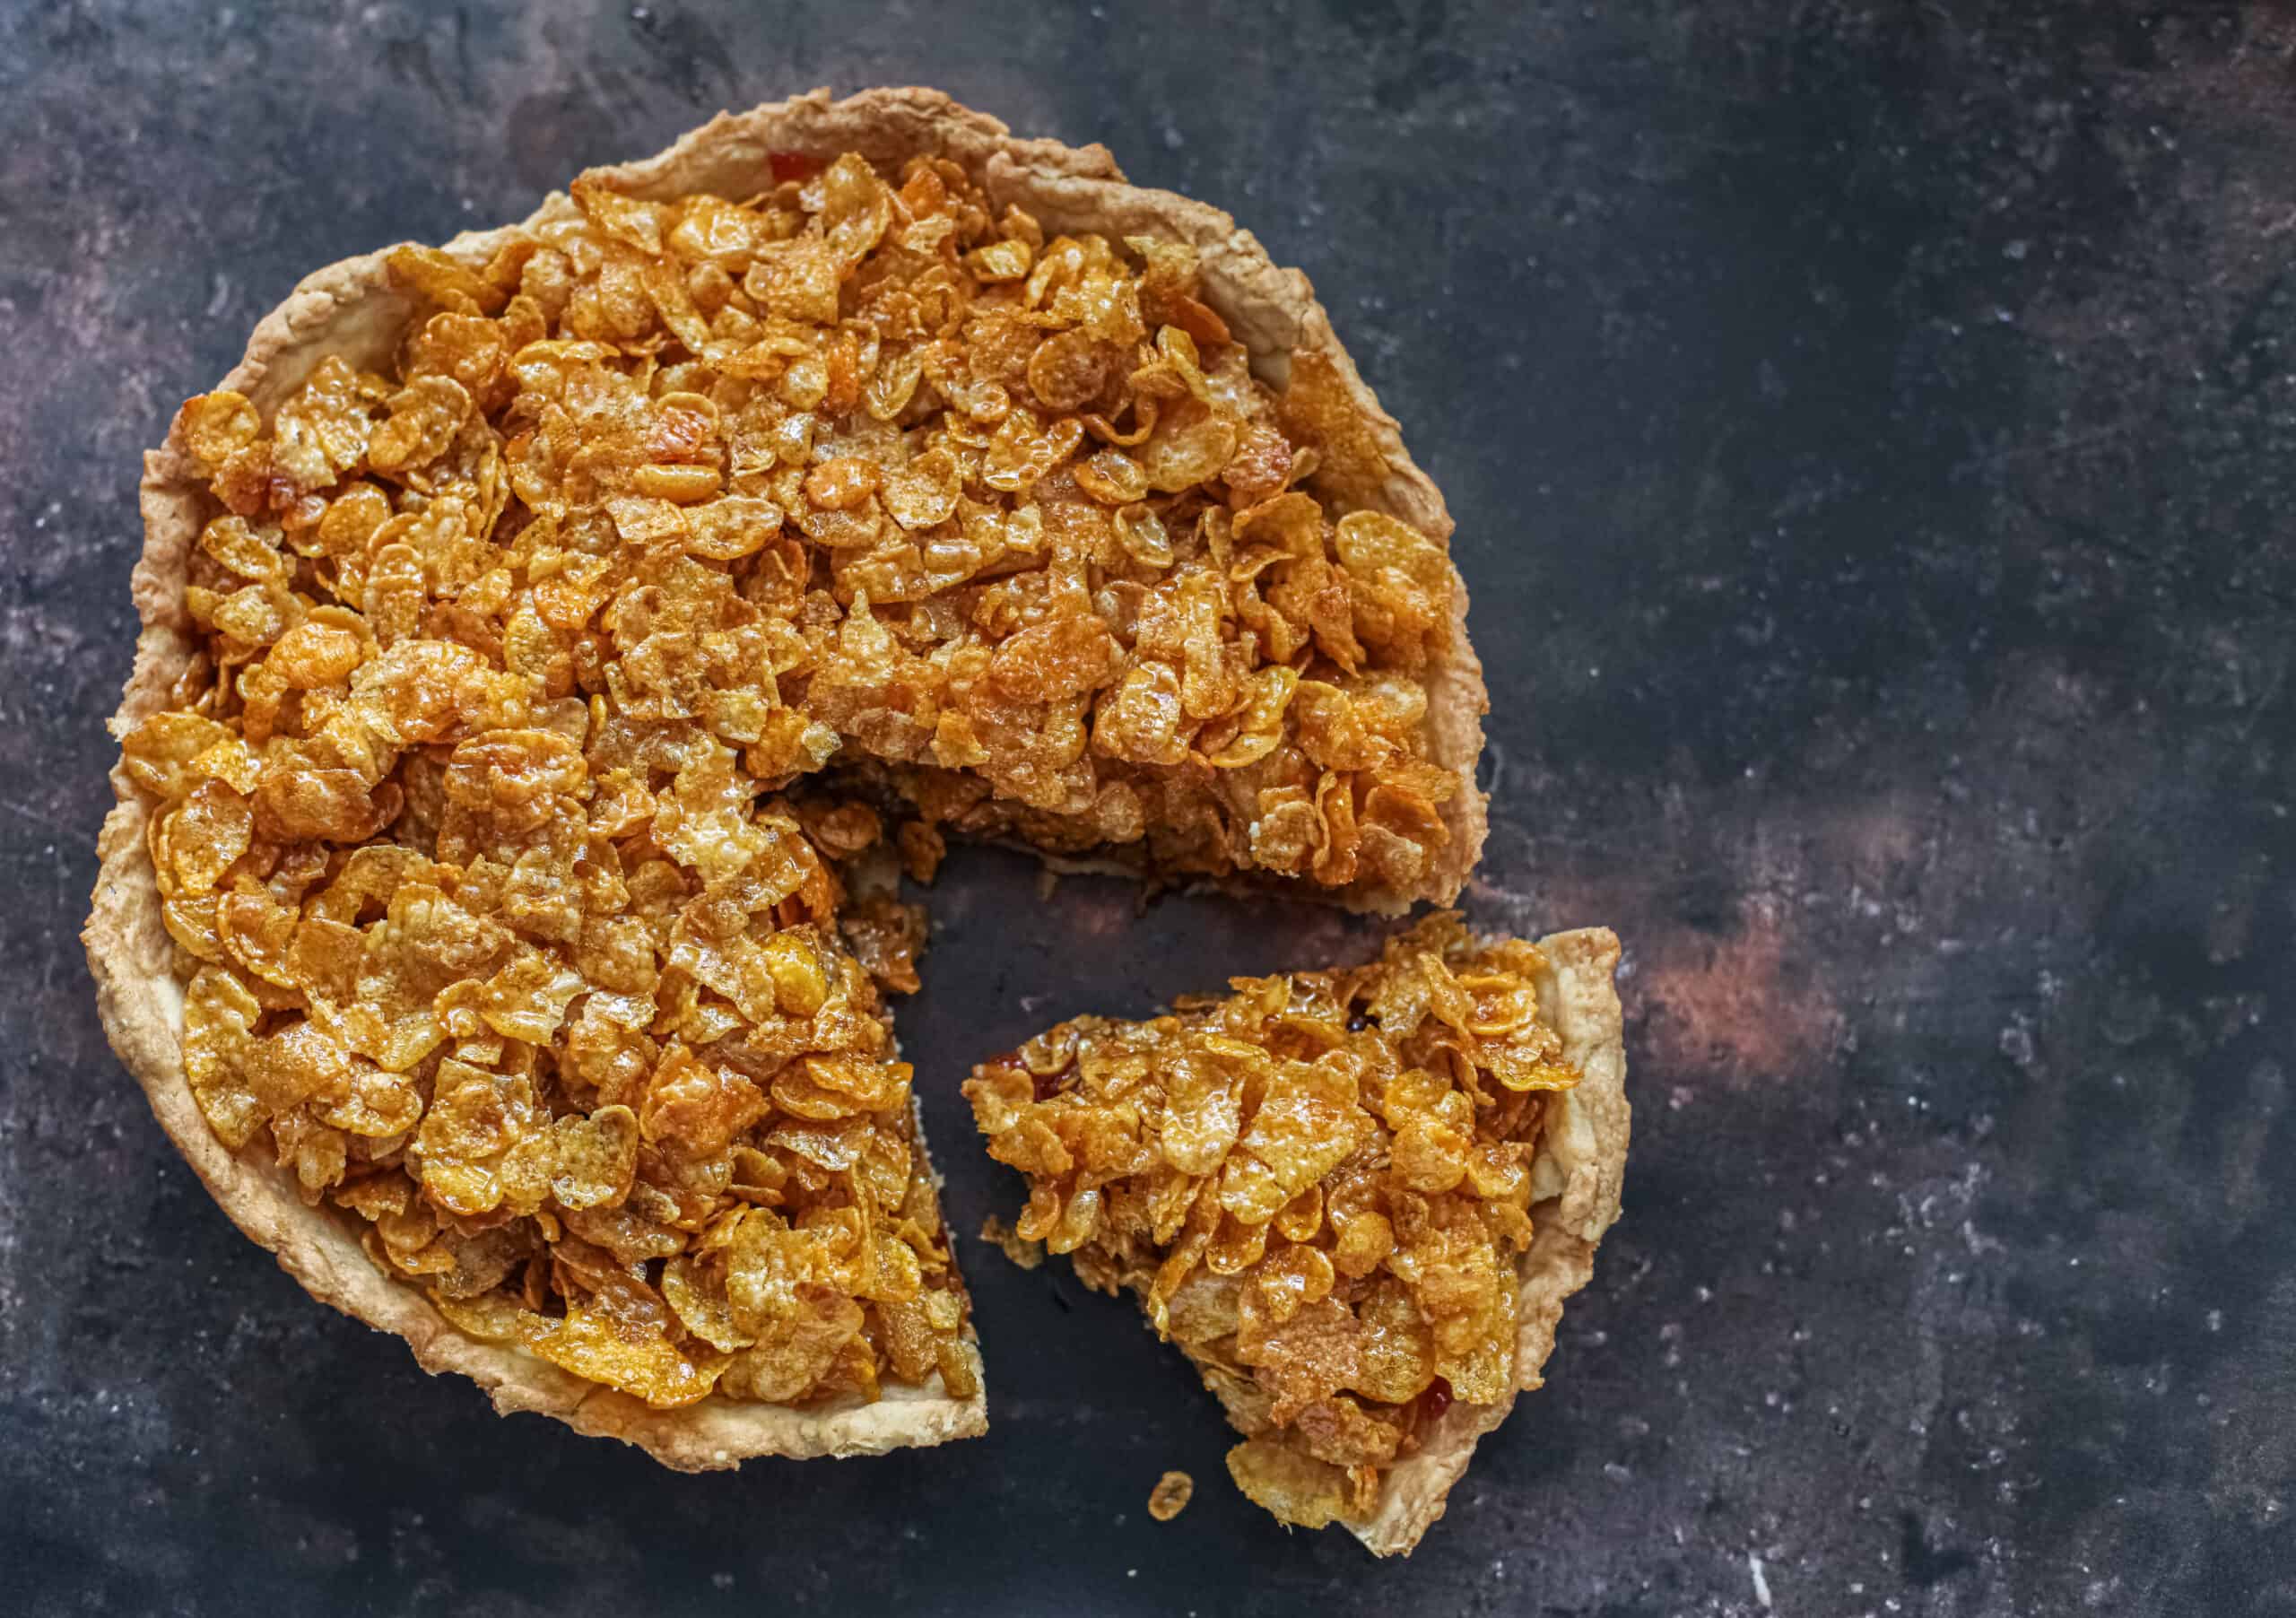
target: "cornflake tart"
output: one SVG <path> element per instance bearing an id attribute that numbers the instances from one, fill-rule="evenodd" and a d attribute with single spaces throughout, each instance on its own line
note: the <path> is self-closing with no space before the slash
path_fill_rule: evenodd
<path id="1" fill-rule="evenodd" d="M 1540 941 L 1476 941 L 1448 913 L 1426 919 L 1368 967 L 1234 980 L 1231 996 L 1182 1002 L 1172 1014 L 1135 1023 L 1086 1016 L 1059 1025 L 976 1072 L 964 1087 L 992 1155 L 1029 1176 L 1027 1210 L 1005 1240 L 1070 1255 L 1079 1277 L 1100 1291 L 1135 1292 L 1158 1334 L 1179 1344 L 1246 1440 L 1229 1453 L 1231 1474 L 1249 1497 L 1286 1522 L 1314 1528 L 1342 1522 L 1379 1554 L 1409 1551 L 1438 1516 L 1480 1437 L 1504 1419 L 1518 1391 L 1538 1387 L 1565 1298 L 1588 1280 L 1594 1248 L 1616 1215 L 1629 1126 L 1613 934 L 1587 928 Z"/>
<path id="2" fill-rule="evenodd" d="M 914 987 L 915 916 L 848 889 L 852 860 L 892 855 L 926 874 L 950 832 L 1181 881 L 1292 883 L 1352 907 L 1395 911 L 1455 895 L 1482 842 L 1479 680 L 1442 504 L 1340 349 L 1307 283 L 1213 208 L 1127 185 L 1105 151 L 1023 140 L 932 91 L 811 96 L 715 121 L 653 161 L 587 173 L 522 225 L 348 260 L 312 275 L 261 326 L 221 388 L 189 401 L 146 467 L 138 657 L 115 727 L 122 751 L 87 940 L 108 1031 L 165 1126 L 228 1213 L 320 1298 L 408 1339 L 422 1363 L 686 1467 L 940 1441 L 986 1424 L 969 1309 L 878 987 Z"/>

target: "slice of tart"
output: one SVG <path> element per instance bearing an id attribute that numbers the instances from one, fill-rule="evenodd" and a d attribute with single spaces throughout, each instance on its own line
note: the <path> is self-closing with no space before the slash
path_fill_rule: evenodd
<path id="1" fill-rule="evenodd" d="M 1157 1333 L 1181 1346 L 1243 1435 L 1228 1465 L 1246 1494 L 1291 1525 L 1344 1525 L 1377 1553 L 1407 1553 L 1442 1510 L 1479 1438 L 1504 1419 L 1519 1391 L 1538 1387 L 1565 1299 L 1588 1280 L 1595 1247 L 1616 1216 L 1629 1129 L 1613 934 L 1587 928 L 1527 943 L 1472 938 L 1451 915 L 1436 915 L 1395 941 L 1368 967 L 1234 980 L 1229 996 L 1183 1001 L 1172 1013 L 1140 1022 L 1076 1018 L 976 1071 L 964 1088 L 992 1155 L 1028 1175 L 1030 1200 L 1008 1239 L 1070 1255 L 1078 1276 L 1096 1290 L 1132 1292 Z"/>
<path id="2" fill-rule="evenodd" d="M 123 746 L 87 942 L 110 1038 L 220 1204 L 313 1292 L 492 1392 L 690 1467 L 937 1441 L 983 1429 L 978 1357 L 908 1086 L 865 962 L 900 951 L 900 926 L 848 904 L 830 839 L 796 802 L 827 783 L 904 813 L 903 853 L 928 861 L 947 831 L 1177 881 L 1279 884 L 1389 911 L 1457 892 L 1483 836 L 1474 773 L 1483 701 L 1441 502 L 1347 361 L 1308 287 L 1213 208 L 1128 185 L 1103 150 L 1025 140 L 926 90 L 811 96 L 717 120 L 652 161 L 587 173 L 521 225 L 344 261 L 308 277 L 146 460 L 136 665 L 114 726 Z"/>

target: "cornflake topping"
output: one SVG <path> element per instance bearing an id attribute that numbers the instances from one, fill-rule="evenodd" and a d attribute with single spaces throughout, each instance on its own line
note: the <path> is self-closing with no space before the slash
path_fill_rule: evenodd
<path id="1" fill-rule="evenodd" d="M 1152 238 L 1052 237 L 943 161 L 918 158 L 891 178 L 854 157 L 776 165 L 761 196 L 645 201 L 578 179 L 572 216 L 503 235 L 483 265 L 411 246 L 390 256 L 393 284 L 426 309 L 385 376 L 328 357 L 270 415 L 230 391 L 190 400 L 177 434 L 214 495 L 181 603 L 204 656 L 122 744 L 127 773 L 157 801 L 150 847 L 186 992 L 188 1082 L 221 1140 L 274 1151 L 304 1188 L 362 1221 L 375 1262 L 425 1289 L 454 1323 L 665 1407 L 718 1394 L 778 1402 L 874 1394 L 883 1377 L 974 1392 L 956 1275 L 877 991 L 914 988 L 918 918 L 885 900 L 848 905 L 834 866 L 884 835 L 872 809 L 779 796 L 826 767 L 917 813 L 887 840 L 920 880 L 942 857 L 942 827 L 1063 848 L 1136 843 L 1160 869 L 1411 883 L 1440 848 L 1452 776 L 1425 761 L 1422 671 L 1448 636 L 1449 568 L 1440 543 L 1375 512 L 1330 513 L 1293 485 L 1313 468 L 1198 287 L 1192 248 Z"/>
<path id="2" fill-rule="evenodd" d="M 1516 1386 L 1518 1258 L 1532 1240 L 1530 1167 L 1551 1096 L 1578 1083 L 1533 987 L 1543 962 L 1535 945 L 1511 940 L 1478 944 L 1453 915 L 1438 915 L 1390 944 L 1379 962 L 1352 970 L 1233 980 L 1230 997 L 1182 1002 L 1175 1013 L 1138 1023 L 1085 1017 L 1056 1026 L 1006 1058 L 983 1066 L 963 1087 L 993 1156 L 1029 1176 L 1030 1201 L 1013 1235 L 1068 1255 L 1088 1285 L 1136 1293 L 1159 1333 L 1179 1342 L 1246 1439 L 1229 1457 L 1244 1492 L 1283 1519 L 1312 1527 L 1374 1512 L 1386 1469 L 1410 1454 L 1449 1403 L 1499 1404 Z"/>

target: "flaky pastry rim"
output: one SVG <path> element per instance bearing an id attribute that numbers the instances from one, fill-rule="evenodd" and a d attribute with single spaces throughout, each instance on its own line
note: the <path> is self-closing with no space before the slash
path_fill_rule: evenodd
<path id="1" fill-rule="evenodd" d="M 320 1300 L 405 1340 L 426 1371 L 457 1371 L 486 1388 L 499 1412 L 532 1411 L 633 1444 L 683 1471 L 730 1467 L 752 1456 L 849 1456 L 977 1435 L 987 1429 L 986 1393 L 954 1399 L 935 1377 L 921 1388 L 889 1383 L 879 1401 L 841 1408 L 798 1409 L 718 1397 L 667 1412 L 565 1371 L 520 1349 L 478 1340 L 447 1323 L 419 1290 L 377 1269 L 337 1214 L 304 1205 L 286 1171 L 216 1140 L 188 1087 L 180 1047 L 184 991 L 176 979 L 146 834 L 151 807 L 118 765 L 110 773 L 117 802 L 100 834 L 100 871 L 83 935 L 106 1031 L 168 1134 L 229 1217 Z M 1052 229 L 1163 230 L 1195 241 L 1203 252 L 1207 300 L 1229 318 L 1269 379 L 1281 384 L 1293 353 L 1324 352 L 1387 462 L 1383 483 L 1350 491 L 1354 503 L 1384 509 L 1447 542 L 1452 526 L 1439 492 L 1405 452 L 1398 430 L 1356 373 L 1303 274 L 1274 267 L 1256 239 L 1224 213 L 1185 197 L 1129 186 L 1105 148 L 1014 138 L 1004 124 L 926 88 L 875 89 L 837 100 L 825 90 L 714 119 L 653 158 L 589 172 L 610 187 L 658 198 L 708 190 L 738 198 L 770 187 L 770 154 L 787 152 L 827 159 L 853 149 L 883 164 L 924 151 L 956 159 L 1001 200 L 1020 200 Z M 421 306 L 388 284 L 387 248 L 317 270 L 254 329 L 243 357 L 219 386 L 248 395 L 265 416 L 330 353 L 374 368 L 387 362 Z M 177 428 L 146 459 L 140 499 L 146 539 L 131 586 L 141 622 L 134 667 L 110 728 L 117 736 L 158 708 L 197 650 L 182 603 L 190 552 L 210 508 L 197 468 Z M 1480 667 L 1465 638 L 1466 595 L 1454 568 L 1451 652 L 1428 675 L 1431 757 L 1458 775 L 1459 789 L 1444 811 L 1451 839 L 1417 891 L 1398 893 L 1362 885 L 1329 895 L 1352 907 L 1401 914 L 1417 899 L 1449 900 L 1463 883 L 1484 840 L 1485 805 L 1473 778 L 1486 705 Z M 521 225 L 457 236 L 444 250 L 475 266 L 510 232 L 569 216 L 572 203 L 555 192 Z"/>

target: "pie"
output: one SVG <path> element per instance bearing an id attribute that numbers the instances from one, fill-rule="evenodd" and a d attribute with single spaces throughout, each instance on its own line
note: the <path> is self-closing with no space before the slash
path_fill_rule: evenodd
<path id="1" fill-rule="evenodd" d="M 1155 1331 L 1182 1347 L 1246 1440 L 1230 1452 L 1230 1471 L 1246 1494 L 1288 1523 L 1314 1528 L 1342 1522 L 1378 1554 L 1407 1553 L 1438 1516 L 1480 1437 L 1505 1418 L 1518 1391 L 1538 1387 L 1565 1298 L 1587 1282 L 1595 1247 L 1616 1215 L 1629 1124 L 1613 934 L 1590 928 L 1527 942 L 1474 939 L 1453 914 L 1437 914 L 1388 944 L 1381 961 L 1359 968 L 1233 980 L 1230 996 L 1182 1001 L 1171 1013 L 1143 1022 L 1074 1018 L 975 1072 L 964 1087 L 992 1155 L 1029 1176 L 1028 1207 L 1004 1240 L 1070 1255 L 1078 1276 L 1097 1290 L 1135 1293 Z"/>
<path id="2" fill-rule="evenodd" d="M 113 727 L 122 747 L 86 941 L 108 1032 L 175 1142 L 230 1216 L 321 1300 L 408 1340 L 422 1365 L 690 1469 L 942 1441 L 986 1427 L 971 1311 L 883 996 L 914 989 L 924 926 L 889 874 L 929 878 L 950 838 L 1016 844 L 1055 862 L 1246 892 L 1281 888 L 1384 914 L 1455 898 L 1482 847 L 1481 684 L 1442 502 L 1340 347 L 1308 283 L 1212 207 L 1127 184 L 1105 150 L 1027 140 L 930 91 L 812 95 L 715 120 L 653 160 L 585 173 L 520 225 L 348 259 L 307 277 L 146 460 L 136 664 Z"/>

